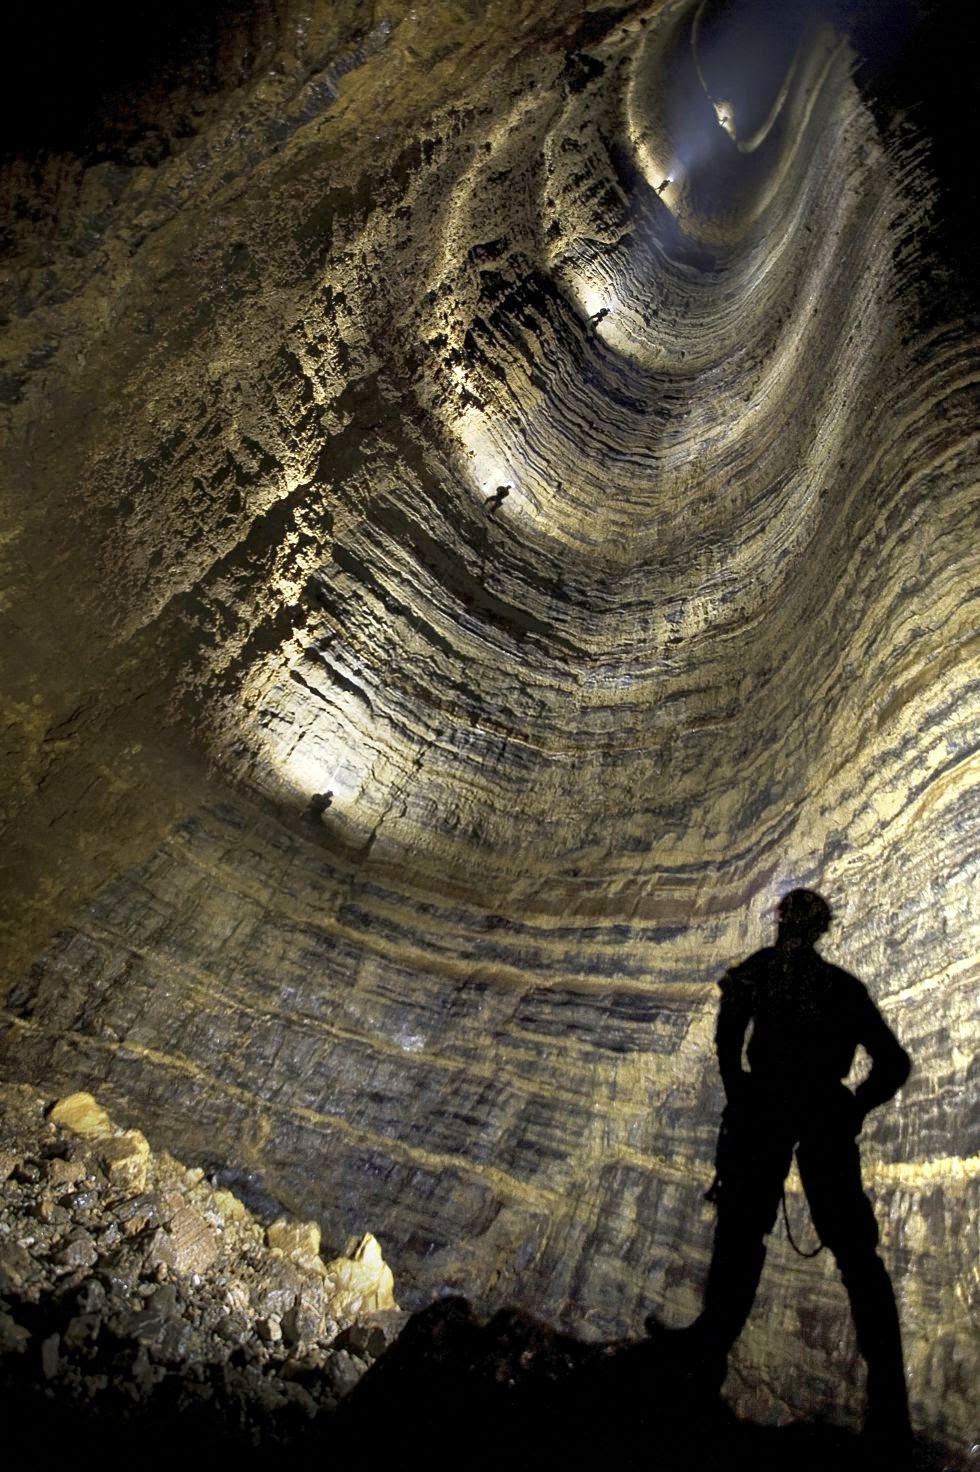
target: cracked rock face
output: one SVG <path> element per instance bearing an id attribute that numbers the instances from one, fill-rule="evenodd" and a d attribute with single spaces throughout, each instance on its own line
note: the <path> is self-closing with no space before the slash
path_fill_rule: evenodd
<path id="1" fill-rule="evenodd" d="M 364 8 L 281 3 L 244 35 L 227 22 L 206 77 L 164 91 L 154 134 L 7 163 L 4 588 L 4 1069 L 51 1092 L 88 1087 L 157 1146 L 240 1177 L 318 1224 L 331 1251 L 372 1221 L 410 1306 L 444 1290 L 532 1309 L 581 1334 L 634 1334 L 651 1308 L 683 1323 L 699 1305 L 713 1221 L 704 1202 L 721 1099 L 711 1051 L 717 976 L 769 937 L 776 894 L 801 883 L 824 891 L 838 916 L 825 951 L 864 979 L 916 1064 L 899 1101 L 868 1122 L 865 1161 L 903 1320 L 914 1417 L 950 1447 L 969 1437 L 977 1159 L 969 1118 L 974 1013 L 976 504 L 974 343 L 930 239 L 932 180 L 916 142 L 872 110 L 833 12 L 660 3 L 586 12 L 565 3 Z M 779 1236 L 728 1388 L 740 1410 L 769 1417 L 818 1408 L 852 1423 L 862 1382 L 842 1288 L 822 1258 L 802 1273 Z M 139 1149 L 121 1145 L 107 1170 L 140 1175 Z"/>

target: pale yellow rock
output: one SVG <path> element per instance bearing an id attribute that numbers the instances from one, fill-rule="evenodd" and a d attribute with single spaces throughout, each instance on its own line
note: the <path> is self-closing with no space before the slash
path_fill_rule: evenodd
<path id="1" fill-rule="evenodd" d="M 352 1255 L 334 1259 L 326 1264 L 326 1275 L 334 1284 L 329 1307 L 330 1314 L 338 1319 L 364 1313 L 397 1309 L 393 1291 L 393 1274 L 383 1258 L 379 1242 L 369 1232 L 361 1240 Z"/>
<path id="2" fill-rule="evenodd" d="M 222 1189 L 217 1189 L 212 1194 L 211 1203 L 214 1210 L 225 1222 L 238 1222 L 245 1221 L 248 1217 L 247 1209 L 241 1201 L 229 1191 Z"/>
<path id="3" fill-rule="evenodd" d="M 97 1141 L 97 1152 L 113 1189 L 136 1195 L 145 1189 L 150 1158 L 150 1146 L 145 1136 L 139 1130 L 128 1130 Z"/>
<path id="4" fill-rule="evenodd" d="M 272 1249 L 280 1251 L 287 1256 L 295 1258 L 318 1258 L 320 1250 L 321 1235 L 319 1226 L 313 1222 L 291 1222 L 283 1218 L 278 1220 L 269 1226 L 266 1233 L 267 1245 Z"/>
<path id="5" fill-rule="evenodd" d="M 50 1121 L 64 1127 L 85 1138 L 95 1138 L 110 1133 L 113 1124 L 106 1112 L 89 1092 L 80 1091 L 64 1097 L 55 1104 L 49 1114 Z"/>
<path id="6" fill-rule="evenodd" d="M 181 1161 L 176 1159 L 168 1150 L 164 1149 L 156 1152 L 156 1165 L 158 1178 L 184 1175 L 185 1167 Z"/>

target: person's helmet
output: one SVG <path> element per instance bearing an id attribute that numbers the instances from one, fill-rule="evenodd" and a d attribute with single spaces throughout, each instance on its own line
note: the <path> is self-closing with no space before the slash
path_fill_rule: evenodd
<path id="1" fill-rule="evenodd" d="M 781 923 L 806 934 L 815 937 L 825 932 L 830 926 L 832 919 L 831 907 L 821 895 L 813 891 L 800 888 L 790 891 L 782 897 L 777 907 L 777 914 Z"/>

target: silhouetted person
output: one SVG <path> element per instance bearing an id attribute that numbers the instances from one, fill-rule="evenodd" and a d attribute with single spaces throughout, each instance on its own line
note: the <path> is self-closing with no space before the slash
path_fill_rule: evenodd
<path id="1" fill-rule="evenodd" d="M 868 1366 L 866 1429 L 879 1439 L 901 1446 L 910 1435 L 899 1323 L 890 1278 L 876 1250 L 879 1234 L 872 1207 L 862 1188 L 857 1135 L 868 1112 L 893 1096 L 909 1075 L 910 1060 L 857 978 L 822 959 L 813 946 L 832 920 L 830 908 L 821 895 L 797 888 L 779 903 L 777 941 L 728 971 L 723 979 L 716 1037 L 718 1061 L 727 1099 L 719 1140 L 716 1180 L 708 1196 L 717 1204 L 717 1221 L 702 1314 L 688 1333 L 704 1363 L 723 1373 L 725 1361 L 751 1310 L 765 1258 L 765 1238 L 773 1228 L 795 1148 L 801 1180 L 819 1239 L 834 1254 L 848 1293 L 860 1351 Z M 860 1044 L 871 1058 L 871 1071 L 852 1093 L 843 1083 Z"/>

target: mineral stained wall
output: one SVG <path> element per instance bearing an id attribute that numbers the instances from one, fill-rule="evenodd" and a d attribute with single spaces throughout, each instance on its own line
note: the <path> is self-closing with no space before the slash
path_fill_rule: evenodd
<path id="1" fill-rule="evenodd" d="M 583 1334 L 637 1333 L 649 1308 L 680 1324 L 697 1310 L 710 1241 L 706 1187 L 721 1096 L 711 1047 L 718 975 L 768 938 L 776 895 L 800 883 L 827 893 L 838 916 L 826 953 L 863 977 L 916 1063 L 909 1084 L 865 1129 L 866 1168 L 901 1309 L 915 1423 L 952 1447 L 968 1442 L 975 1381 L 976 1193 L 975 1075 L 976 693 L 975 343 L 948 301 L 928 311 L 930 173 L 902 130 L 883 131 L 855 82 L 846 38 L 811 6 L 779 13 L 670 2 L 585 11 L 564 1 L 424 7 L 283 3 L 216 51 L 206 86 L 168 96 L 163 138 L 9 163 L 3 173 L 8 234 L 3 575 L 4 1071 L 53 1092 L 87 1087 L 183 1160 L 252 1170 L 289 1210 L 315 1216 L 331 1249 L 367 1226 L 378 1235 L 405 1305 L 453 1288 L 488 1304 L 521 1303 Z M 863 1382 L 843 1294 L 830 1262 L 801 1263 L 776 1233 L 758 1306 L 728 1381 L 733 1404 L 750 1415 L 858 1417 Z M 788 1206 L 806 1232 L 794 1176 Z"/>

